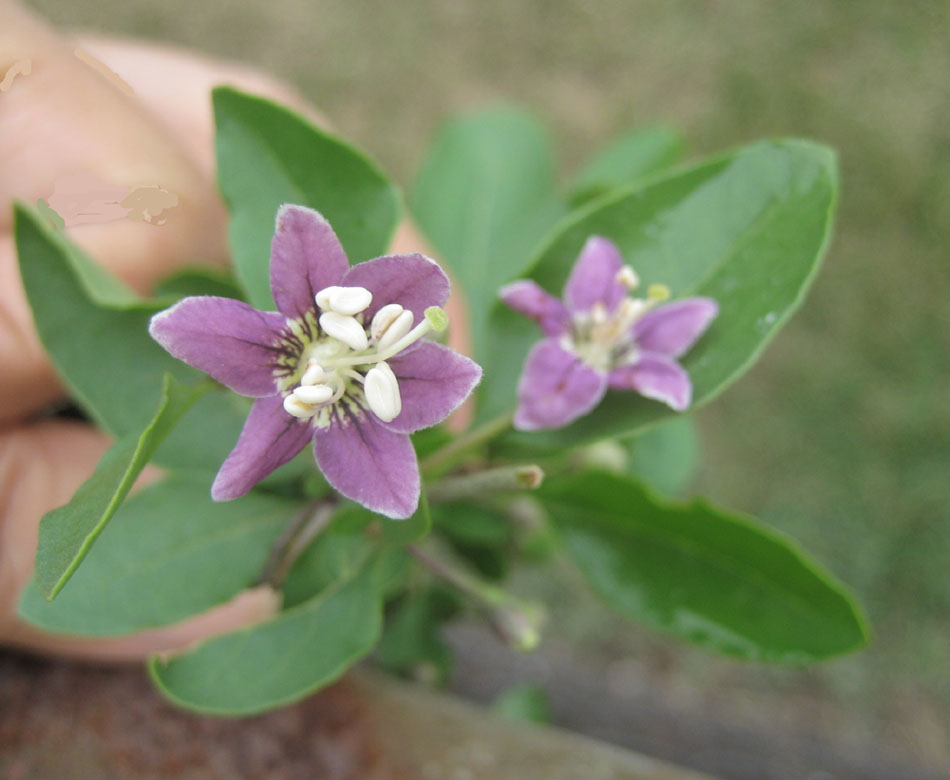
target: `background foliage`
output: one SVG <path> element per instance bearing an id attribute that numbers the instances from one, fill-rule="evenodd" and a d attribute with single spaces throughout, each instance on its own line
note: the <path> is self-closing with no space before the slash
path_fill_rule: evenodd
<path id="1" fill-rule="evenodd" d="M 950 673 L 945 662 L 950 635 L 950 589 L 946 584 L 946 552 L 950 547 L 945 472 L 950 453 L 950 407 L 946 403 L 948 350 L 946 249 L 950 235 L 949 7 L 929 1 L 739 2 L 724 4 L 653 1 L 635 5 L 619 0 L 508 3 L 498 0 L 467 4 L 417 0 L 388 5 L 296 0 L 234 0 L 226 6 L 185 2 L 34 0 L 33 5 L 56 22 L 176 42 L 269 69 L 300 86 L 350 136 L 406 184 L 440 119 L 460 109 L 500 98 L 526 104 L 552 124 L 565 171 L 573 172 L 592 148 L 634 125 L 661 120 L 683 129 L 692 154 L 707 153 L 766 135 L 801 135 L 819 139 L 840 151 L 843 185 L 836 241 L 810 298 L 753 373 L 699 417 L 706 454 L 698 488 L 716 500 L 751 512 L 790 533 L 860 593 L 877 629 L 872 650 L 797 676 L 737 667 L 621 629 L 603 612 L 569 603 L 551 626 L 595 657 L 626 651 L 667 676 L 669 690 L 716 697 L 737 718 L 789 711 L 789 701 L 798 701 L 797 717 L 850 741 L 900 744 L 914 758 L 949 759 L 942 725 L 950 716 Z"/>

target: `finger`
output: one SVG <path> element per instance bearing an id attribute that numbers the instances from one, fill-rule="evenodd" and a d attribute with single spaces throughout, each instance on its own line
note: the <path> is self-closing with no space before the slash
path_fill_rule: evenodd
<path id="1" fill-rule="evenodd" d="M 84 172 L 113 187 L 159 186 L 178 198 L 178 206 L 168 211 L 166 230 L 143 222 L 116 221 L 105 224 L 83 224 L 70 231 L 75 239 L 102 252 L 107 242 L 110 246 L 101 261 L 120 273 L 135 272 L 142 264 L 151 267 L 148 273 L 132 281 L 155 278 L 184 256 L 224 256 L 222 230 L 209 230 L 208 218 L 214 216 L 220 229 L 223 213 L 211 182 L 199 172 L 168 131 L 110 79 L 76 55 L 76 46 L 60 37 L 19 6 L 0 0 L 4 23 L 0 28 L 0 67 L 26 61 L 31 63 L 30 74 L 16 78 L 0 96 L 0 163 L 5 174 L 0 180 L 0 202 L 7 203 L 18 198 L 31 203 L 52 194 L 59 178 Z M 6 208 L 0 215 L 0 229 L 10 229 L 11 215 Z M 121 232 L 122 252 L 111 234 Z"/>
<path id="2" fill-rule="evenodd" d="M 274 614 L 279 606 L 279 599 L 270 588 L 247 590 L 228 603 L 177 624 L 116 639 L 82 638 L 51 634 L 24 623 L 17 615 L 17 600 L 32 576 L 40 517 L 49 511 L 67 502 L 82 482 L 87 479 L 109 444 L 107 437 L 87 426 L 73 422 L 51 420 L 0 432 L 0 616 L 0 641 L 77 657 L 119 660 L 140 659 L 153 652 L 179 649 L 207 637 L 259 621 Z M 135 486 L 156 478 L 159 472 L 153 471 Z"/>
<path id="3" fill-rule="evenodd" d="M 215 176 L 214 125 L 210 92 L 214 87 L 222 85 L 232 86 L 247 92 L 268 97 L 299 112 L 321 126 L 328 127 L 328 121 L 293 88 L 276 79 L 237 64 L 201 56 L 183 49 L 138 41 L 82 36 L 77 39 L 81 46 L 118 74 L 130 85 L 137 100 L 164 123 L 209 180 Z"/>
<path id="4" fill-rule="evenodd" d="M 167 627 L 147 630 L 128 636 L 113 638 L 74 637 L 44 632 L 19 621 L 4 640 L 8 643 L 31 649 L 73 658 L 100 661 L 133 662 L 140 661 L 155 653 L 169 655 L 186 650 L 205 639 L 259 623 L 277 614 L 280 607 L 280 596 L 268 586 L 260 586 L 240 593 L 231 600 L 208 611 Z"/>

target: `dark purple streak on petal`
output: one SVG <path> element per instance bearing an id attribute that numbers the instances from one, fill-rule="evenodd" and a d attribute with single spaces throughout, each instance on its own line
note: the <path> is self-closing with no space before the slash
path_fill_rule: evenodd
<path id="1" fill-rule="evenodd" d="M 648 398 L 663 402 L 676 411 L 683 411 L 688 408 L 691 402 L 692 390 L 691 382 L 687 373 L 674 359 L 663 354 L 646 352 L 641 354 L 637 360 L 632 364 L 615 369 L 609 373 L 609 384 L 612 389 L 623 390 L 633 390 Z"/>
<path id="2" fill-rule="evenodd" d="M 208 374 L 237 393 L 253 397 L 266 396 L 277 392 L 272 367 L 284 351 L 280 336 L 285 324 L 285 318 L 277 313 L 259 311 L 240 301 L 212 296 L 188 297 L 152 318 L 149 331 L 153 338 L 175 357 Z"/>
<path id="3" fill-rule="evenodd" d="M 499 297 L 510 308 L 533 319 L 547 336 L 557 336 L 563 334 L 569 325 L 570 317 L 562 302 L 550 294 L 532 280 L 518 280 L 499 289 Z"/>
<path id="4" fill-rule="evenodd" d="M 355 265 L 348 271 L 340 284 L 344 286 L 360 286 L 369 290 L 373 295 L 372 303 L 364 313 L 364 322 L 369 323 L 374 314 L 383 306 L 392 303 L 400 304 L 414 313 L 414 325 L 419 323 L 423 317 L 425 309 L 431 306 L 444 306 L 450 291 L 450 284 L 447 276 L 435 262 L 420 254 L 384 256 Z"/>
<path id="5" fill-rule="evenodd" d="M 338 285 L 349 266 L 344 250 L 329 223 L 317 211 L 301 206 L 285 204 L 278 211 L 275 232 L 271 247 L 270 277 L 272 294 L 279 311 L 289 318 L 300 319 L 307 312 L 316 309 L 314 294 L 329 286 Z"/>
<path id="6" fill-rule="evenodd" d="M 585 244 L 575 264 L 564 290 L 564 301 L 569 311 L 575 313 L 588 311 L 597 303 L 602 303 L 610 313 L 628 293 L 628 289 L 617 281 L 616 276 L 624 264 L 622 255 L 616 245 L 608 239 L 598 236 L 591 236 Z"/>
<path id="7" fill-rule="evenodd" d="M 401 353 L 387 362 L 397 378 L 402 402 L 402 412 L 390 423 L 382 423 L 387 429 L 401 433 L 410 433 L 439 423 L 460 405 L 470 394 L 481 378 L 482 370 L 478 365 L 468 358 L 447 347 L 432 342 L 424 341 L 418 343 L 417 349 Z"/>
<path id="8" fill-rule="evenodd" d="M 420 481 L 417 459 L 408 435 L 387 430 L 368 412 L 355 413 L 338 403 L 333 420 L 328 428 L 317 429 L 314 441 L 314 452 L 317 463 L 330 485 L 343 495 L 374 511 L 395 519 L 408 519 L 417 509 L 420 491 Z"/>
<path id="9" fill-rule="evenodd" d="M 235 447 L 222 465 L 212 486 L 211 494 L 214 501 L 226 501 L 241 497 L 251 490 L 254 485 L 298 454 L 313 437 L 313 429 L 309 421 L 301 420 L 290 415 L 283 409 L 283 399 L 280 394 L 255 401 Z"/>
<path id="10" fill-rule="evenodd" d="M 576 356 L 562 348 L 556 339 L 547 339 L 535 345 L 529 354 L 518 387 L 518 406 L 514 419 L 514 427 L 520 430 L 533 430 L 562 427 L 591 411 L 600 401 L 605 393 L 607 382 L 605 375 L 582 362 Z"/>
<path id="11" fill-rule="evenodd" d="M 642 350 L 668 355 L 675 358 L 684 354 L 704 332 L 718 313 L 718 305 L 715 300 L 708 298 L 696 297 L 678 301 L 660 306 L 646 313 L 633 325 L 633 336 L 636 343 Z"/>

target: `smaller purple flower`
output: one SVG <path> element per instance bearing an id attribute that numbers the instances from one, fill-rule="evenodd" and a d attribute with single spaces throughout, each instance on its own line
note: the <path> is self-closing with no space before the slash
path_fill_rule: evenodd
<path id="1" fill-rule="evenodd" d="M 279 312 L 259 311 L 240 301 L 208 296 L 186 298 L 151 319 L 150 334 L 172 355 L 205 372 L 234 391 L 256 399 L 236 445 L 220 469 L 211 489 L 216 501 L 237 499 L 312 441 L 316 462 L 333 488 L 370 509 L 398 520 L 414 514 L 421 493 L 418 463 L 408 434 L 441 422 L 466 399 L 481 378 L 481 367 L 457 352 L 423 338 L 431 331 L 443 329 L 447 320 L 442 308 L 449 295 L 449 280 L 436 263 L 420 254 L 384 256 L 350 267 L 340 242 L 326 220 L 317 211 L 286 204 L 278 213 L 270 266 L 271 289 Z"/>
<path id="2" fill-rule="evenodd" d="M 676 359 L 686 353 L 718 313 L 718 304 L 710 298 L 695 297 L 660 305 L 670 294 L 664 285 L 650 285 L 646 299 L 628 296 L 640 283 L 632 268 L 624 264 L 617 245 L 605 238 L 593 235 L 585 244 L 565 286 L 562 303 L 531 280 L 518 280 L 502 288 L 498 294 L 506 305 L 534 319 L 547 337 L 530 351 L 518 387 L 518 404 L 513 425 L 522 431 L 562 427 L 595 409 L 608 389 L 632 390 L 681 412 L 690 406 L 692 392 L 691 379 Z"/>

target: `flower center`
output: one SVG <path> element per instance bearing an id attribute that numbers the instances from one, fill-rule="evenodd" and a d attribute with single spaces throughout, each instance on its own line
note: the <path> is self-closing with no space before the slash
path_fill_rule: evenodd
<path id="1" fill-rule="evenodd" d="M 320 336 L 304 347 L 294 379 L 280 387 L 284 395 L 284 408 L 289 414 L 302 419 L 312 419 L 320 428 L 329 425 L 329 407 L 345 398 L 366 406 L 382 421 L 389 422 L 401 413 L 402 406 L 398 380 L 386 361 L 395 356 L 433 330 L 441 330 L 447 322 L 443 311 L 437 307 L 427 309 L 423 320 L 413 328 L 413 313 L 397 303 L 387 303 L 376 312 L 367 327 L 364 314 L 372 302 L 372 293 L 365 288 L 332 286 L 320 291 L 314 297 L 320 313 L 318 321 Z"/>
<path id="2" fill-rule="evenodd" d="M 565 336 L 564 346 L 575 353 L 585 364 L 602 371 L 607 371 L 632 359 L 636 353 L 636 346 L 632 333 L 633 326 L 640 317 L 652 308 L 670 297 L 670 289 L 664 285 L 654 284 L 647 289 L 647 298 L 626 297 L 610 312 L 602 301 L 594 304 L 589 311 L 575 316 L 571 333 Z M 639 287 L 639 280 L 631 267 L 625 266 L 617 273 L 616 281 L 631 291 Z"/>

